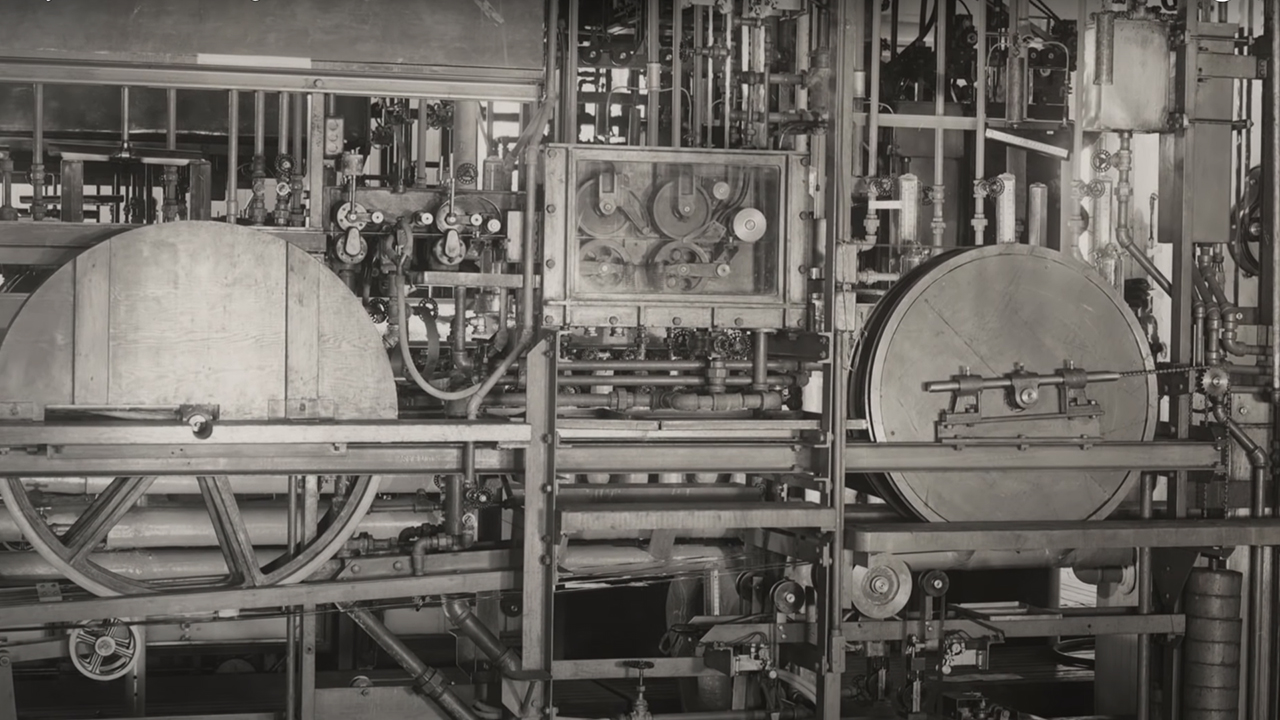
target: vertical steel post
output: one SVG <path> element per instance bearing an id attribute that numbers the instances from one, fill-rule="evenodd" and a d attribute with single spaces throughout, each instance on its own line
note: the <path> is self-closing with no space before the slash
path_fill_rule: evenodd
<path id="1" fill-rule="evenodd" d="M 233 224 L 237 222 L 239 211 L 237 196 L 237 186 L 239 147 L 239 92 L 232 89 L 229 93 L 228 126 L 228 153 L 226 187 L 226 222 Z"/>
<path id="2" fill-rule="evenodd" d="M 44 185 L 44 152 L 45 148 L 44 139 L 44 85 L 36 82 L 33 89 L 34 100 L 33 123 L 33 147 L 32 162 L 29 174 L 29 180 L 32 187 L 32 200 L 30 204 L 31 217 L 35 221 L 43 220 L 45 216 L 45 206 L 43 201 Z"/>
<path id="3" fill-rule="evenodd" d="M 323 193 L 326 175 L 324 158 L 326 117 L 326 97 L 324 93 L 310 93 L 310 117 L 306 169 L 307 178 L 306 191 L 309 195 L 309 205 L 306 220 L 306 225 L 313 228 L 322 228 L 326 209 L 323 204 Z"/>
<path id="4" fill-rule="evenodd" d="M 672 118 L 671 147 L 678 148 L 682 147 L 684 107 L 683 88 L 683 67 L 681 58 L 683 34 L 683 4 L 681 0 L 673 0 L 672 48 L 671 97 Z"/>
<path id="5" fill-rule="evenodd" d="M 976 58 L 977 62 L 975 87 L 976 115 L 977 125 L 975 137 L 974 178 L 973 198 L 975 202 L 972 223 L 975 245 L 985 245 L 985 233 L 987 225 L 985 214 L 985 199 L 986 193 L 982 191 L 980 183 L 984 180 L 986 171 L 986 154 L 985 135 L 987 116 L 987 95 L 986 91 L 987 59 L 987 41 L 986 0 L 981 0 L 976 6 L 974 21 L 977 37 Z"/>

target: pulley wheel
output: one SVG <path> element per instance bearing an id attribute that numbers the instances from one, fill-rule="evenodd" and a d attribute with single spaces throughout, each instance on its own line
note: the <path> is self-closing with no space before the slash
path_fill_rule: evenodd
<path id="1" fill-rule="evenodd" d="M 901 559 L 886 553 L 870 556 L 865 565 L 854 565 L 846 575 L 846 594 L 861 615 L 869 619 L 883 620 L 895 616 L 905 608 L 911 596 L 913 585 L 910 570 Z"/>
<path id="2" fill-rule="evenodd" d="M 1152 370 L 1153 362 L 1144 333 L 1121 296 L 1087 266 L 1057 251 L 1022 245 L 998 245 L 948 252 L 917 268 L 882 299 L 868 319 L 865 337 L 854 360 L 850 407 L 868 421 L 870 440 L 881 443 L 935 442 L 939 439 L 937 422 L 953 401 L 950 393 L 926 393 L 925 383 L 948 380 L 965 368 L 975 375 L 1000 378 L 1022 364 L 1027 372 L 1050 375 L 1070 359 L 1078 369 L 1119 372 Z M 1104 518 L 1122 501 L 1136 479 L 1136 473 L 1108 471 L 1056 471 L 1049 468 L 1036 472 L 935 470 L 897 472 L 869 477 L 872 488 L 899 511 L 930 521 L 1073 520 Z M 1104 413 L 1087 433 L 1105 441 L 1147 441 L 1153 437 L 1157 419 L 1157 389 L 1154 375 L 1146 374 L 1086 386 L 1087 398 L 1096 401 Z M 999 422 L 954 429 L 959 435 L 987 438 L 1079 438 L 1081 425 L 1079 419 L 1039 420 L 1030 425 L 1018 420 L 1018 414 L 1059 414 L 1057 389 L 1043 386 L 1038 404 L 1024 412 L 1014 409 L 998 391 L 985 391 L 981 398 L 982 416 Z"/>
<path id="3" fill-rule="evenodd" d="M 83 676 L 96 681 L 110 681 L 124 676 L 137 665 L 141 639 L 136 629 L 118 620 L 84 622 L 71 630 L 68 637 L 69 655 L 73 665 Z"/>
<path id="4" fill-rule="evenodd" d="M 381 338 L 361 303 L 328 268 L 286 241 L 246 228 L 215 222 L 178 222 L 131 230 L 90 248 L 49 277 L 24 303 L 0 345 L 0 399 L 73 413 L 79 421 L 98 415 L 127 419 L 141 408 L 156 413 L 186 405 L 217 406 L 217 422 L 265 421 L 327 407 L 329 419 L 345 421 L 395 420 L 398 416 L 395 384 Z M 179 568 L 155 568 L 163 580 L 118 573 L 94 561 L 112 547 L 113 529 L 147 491 L 156 477 L 120 477 L 94 498 L 69 527 L 52 527 L 43 517 L 40 497 L 15 476 L 0 480 L 3 502 L 31 547 L 65 577 L 101 596 L 141 594 L 206 587 L 258 587 L 298 582 L 312 575 L 343 546 L 371 505 L 379 487 L 377 477 L 362 476 L 338 479 L 328 507 L 320 505 L 316 524 L 299 530 L 304 541 L 291 553 L 255 546 L 231 485 L 225 477 L 190 478 L 201 493 L 191 506 L 203 510 L 220 545 L 227 572 L 223 577 L 198 576 Z M 93 426 L 86 423 L 83 443 L 93 444 Z"/>
<path id="5" fill-rule="evenodd" d="M 678 240 L 692 239 L 704 231 L 711 221 L 711 202 L 705 190 L 696 183 L 690 193 L 682 197 L 679 192 L 679 181 L 673 181 L 665 184 L 658 190 L 653 199 L 653 222 L 666 237 Z"/>

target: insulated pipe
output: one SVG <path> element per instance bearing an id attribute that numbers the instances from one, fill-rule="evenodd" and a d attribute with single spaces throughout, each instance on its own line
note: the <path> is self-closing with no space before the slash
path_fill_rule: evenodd
<path id="1" fill-rule="evenodd" d="M 558 369 L 562 372 L 635 371 L 670 372 L 696 372 L 706 369 L 706 363 L 698 360 L 595 360 L 593 361 L 571 361 L 559 363 Z M 776 360 L 766 362 L 769 370 L 788 372 L 794 372 L 800 369 L 807 371 L 815 371 L 821 369 L 819 363 L 798 363 L 794 361 L 781 361 Z M 731 371 L 746 371 L 755 368 L 754 361 L 724 361 L 724 367 Z"/>
<path id="2" fill-rule="evenodd" d="M 355 605 L 339 605 L 341 609 L 349 616 L 412 677 L 415 689 L 426 697 L 431 699 L 448 715 L 456 720 L 479 720 L 475 713 L 452 691 L 448 682 L 439 671 L 425 665 L 408 647 L 365 608 Z"/>
<path id="3" fill-rule="evenodd" d="M 879 3 L 871 3 L 870 42 L 871 54 L 870 92 L 867 109 L 868 125 L 867 141 L 868 145 L 865 176 L 869 179 L 878 175 L 878 145 L 880 126 L 880 88 L 882 71 L 880 49 L 883 20 L 882 14 L 883 6 Z M 870 235 L 873 231 L 869 230 L 868 241 L 873 239 Z M 873 211 L 868 214 L 868 218 L 875 215 Z"/>
<path id="4" fill-rule="evenodd" d="M 754 334 L 752 373 L 752 389 L 757 392 L 765 392 L 768 388 L 768 354 L 769 330 L 756 330 Z"/>
<path id="5" fill-rule="evenodd" d="M 460 598 L 445 599 L 442 607 L 445 617 L 457 628 L 460 633 L 470 640 L 506 675 L 510 676 L 521 671 L 522 665 L 520 656 L 502 643 L 487 626 L 474 615 L 470 609 L 469 600 Z"/>
<path id="6" fill-rule="evenodd" d="M 1102 12 L 1095 15 L 1096 24 L 1095 31 L 1095 72 L 1094 85 L 1103 86 L 1113 85 L 1114 80 L 1114 56 L 1115 48 L 1114 37 L 1116 14 L 1109 12 Z"/>
<path id="7" fill-rule="evenodd" d="M 663 375 L 647 376 L 585 376 L 581 375 L 567 376 L 558 377 L 558 384 L 563 387 L 576 386 L 653 387 L 699 387 L 708 385 L 707 378 L 690 376 L 667 376 Z M 725 386 L 749 386 L 752 382 L 752 377 L 743 375 L 726 377 Z M 792 377 L 770 375 L 767 379 L 768 385 L 793 385 Z"/>

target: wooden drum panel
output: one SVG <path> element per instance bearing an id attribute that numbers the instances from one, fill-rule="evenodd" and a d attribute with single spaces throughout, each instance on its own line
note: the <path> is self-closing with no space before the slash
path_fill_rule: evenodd
<path id="1" fill-rule="evenodd" d="M 38 406 L 169 406 L 185 404 L 217 404 L 222 420 L 263 420 L 284 415 L 302 417 L 328 407 L 336 420 L 394 419 L 398 416 L 395 385 L 382 341 L 360 302 L 328 268 L 288 242 L 248 228 L 213 222 L 180 222 L 145 227 L 116 236 L 88 250 L 54 273 L 23 305 L 0 346 L 0 402 L 29 402 Z"/>

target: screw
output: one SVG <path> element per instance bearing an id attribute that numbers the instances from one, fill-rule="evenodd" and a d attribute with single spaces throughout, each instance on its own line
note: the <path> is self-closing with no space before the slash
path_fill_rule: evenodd
<path id="1" fill-rule="evenodd" d="M 881 577 L 874 577 L 870 583 L 870 588 L 872 592 L 878 595 L 882 595 L 887 594 L 890 588 L 890 584 L 887 578 Z"/>
<path id="2" fill-rule="evenodd" d="M 682 319 L 679 317 L 674 317 L 672 320 L 672 324 L 676 326 L 678 326 L 682 324 Z"/>
<path id="3" fill-rule="evenodd" d="M 555 214 L 556 210 L 556 206 L 554 205 L 547 205 L 546 208 L 546 213 L 549 214 Z"/>
<path id="4" fill-rule="evenodd" d="M 552 324 L 555 322 L 555 318 L 549 314 L 544 317 L 544 324 Z"/>
<path id="5" fill-rule="evenodd" d="M 403 561 L 395 561 L 393 564 L 393 569 L 397 571 L 403 570 L 404 566 Z"/>
<path id="6" fill-rule="evenodd" d="M 361 570 L 360 566 L 358 565 L 352 565 L 350 571 L 353 574 L 359 574 Z"/>
<path id="7" fill-rule="evenodd" d="M 361 691 L 361 695 L 366 697 L 370 695 L 370 689 L 368 688 L 363 688 Z"/>

